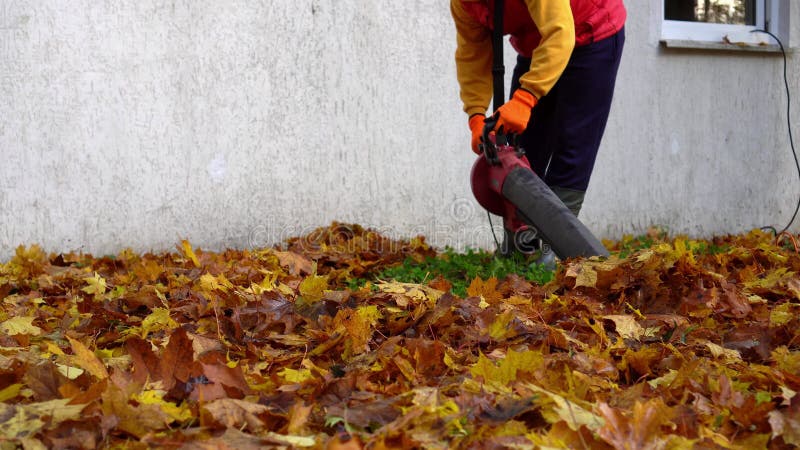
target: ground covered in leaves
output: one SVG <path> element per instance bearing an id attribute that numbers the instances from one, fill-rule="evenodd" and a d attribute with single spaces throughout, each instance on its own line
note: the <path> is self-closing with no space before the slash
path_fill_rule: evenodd
<path id="1" fill-rule="evenodd" d="M 454 294 L 453 281 L 434 274 L 417 284 L 375 278 L 393 264 L 413 265 L 437 254 L 421 238 L 398 242 L 357 226 L 334 224 L 277 248 L 217 253 L 202 251 L 183 241 L 173 253 L 139 255 L 130 251 L 98 258 L 82 254 L 47 255 L 36 247 L 21 248 L 0 270 L 0 448 L 182 447 L 187 448 L 613 448 L 622 449 L 699 448 L 790 448 L 800 443 L 800 255 L 760 231 L 701 242 L 659 234 L 607 244 L 613 251 L 611 258 L 566 261 L 545 285 L 520 275 L 471 279 L 463 295 Z"/>

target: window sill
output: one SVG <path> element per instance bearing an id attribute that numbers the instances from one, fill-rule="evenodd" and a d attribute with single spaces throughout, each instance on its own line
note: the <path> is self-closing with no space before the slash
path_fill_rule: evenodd
<path id="1" fill-rule="evenodd" d="M 780 54 L 782 49 L 777 45 L 754 44 L 742 43 L 734 43 L 716 42 L 670 39 L 662 39 L 660 42 L 664 47 L 672 49 L 689 49 L 700 50 L 721 51 L 744 52 L 776 53 Z"/>

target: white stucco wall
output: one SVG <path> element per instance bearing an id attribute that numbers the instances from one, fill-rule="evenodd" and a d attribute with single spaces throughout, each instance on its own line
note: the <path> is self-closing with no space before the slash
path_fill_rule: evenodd
<path id="1" fill-rule="evenodd" d="M 129 246 L 139 251 L 169 249 L 183 237 L 204 248 L 249 247 L 270 244 L 335 220 L 360 223 L 399 237 L 423 233 L 438 245 L 489 245 L 488 221 L 469 193 L 468 174 L 473 160 L 465 118 L 460 109 L 453 65 L 454 37 L 447 1 L 364 2 L 353 0 L 254 1 L 169 0 L 105 1 L 0 0 L 0 260 L 9 257 L 17 245 L 38 243 L 51 251 L 79 250 L 101 254 Z M 593 230 L 608 238 L 642 231 L 653 224 L 696 235 L 736 232 L 770 224 L 782 227 L 791 215 L 800 187 L 788 147 L 781 59 L 775 55 L 663 50 L 659 44 L 660 1 L 629 1 L 627 40 L 614 106 L 582 218 Z M 790 56 L 790 85 L 799 86 L 800 59 Z M 792 8 L 793 46 L 798 44 L 800 8 Z"/>

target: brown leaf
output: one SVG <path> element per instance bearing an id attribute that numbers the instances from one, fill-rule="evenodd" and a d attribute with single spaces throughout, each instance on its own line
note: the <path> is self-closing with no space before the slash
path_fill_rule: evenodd
<path id="1" fill-rule="evenodd" d="M 660 430 L 661 426 L 669 423 L 673 415 L 672 409 L 666 406 L 660 398 L 648 400 L 644 403 L 636 402 L 630 416 L 624 414 L 621 410 L 614 408 L 603 402 L 599 404 L 598 408 L 601 414 L 606 420 L 604 426 L 597 431 L 602 438 L 617 449 L 631 450 L 656 448 L 656 443 L 661 435 Z"/>
<path id="2" fill-rule="evenodd" d="M 165 429 L 170 420 L 156 404 L 134 406 L 129 403 L 128 395 L 113 384 L 109 384 L 107 390 L 102 396 L 102 410 L 105 415 L 115 417 L 116 427 L 138 438 L 140 438 L 154 431 Z"/>
<path id="3" fill-rule="evenodd" d="M 275 251 L 274 253 L 278 258 L 280 265 L 287 268 L 290 275 L 307 275 L 312 273 L 313 269 L 313 265 L 312 261 L 303 255 L 290 251 Z"/>
<path id="4" fill-rule="evenodd" d="M 722 307 L 722 311 L 727 313 L 736 318 L 743 318 L 747 316 L 751 313 L 752 309 L 746 297 L 737 291 L 736 287 L 732 284 L 722 280 L 720 284 L 724 294 L 721 297 Z"/>
<path id="5" fill-rule="evenodd" d="M 287 432 L 292 435 L 303 434 L 307 431 L 310 416 L 313 409 L 313 405 L 305 405 L 301 403 L 295 403 L 289 411 L 289 422 L 287 426 Z"/>
<path id="6" fill-rule="evenodd" d="M 34 393 L 36 400 L 41 401 L 51 400 L 61 398 L 59 391 L 60 386 L 64 384 L 67 379 L 59 371 L 55 364 L 49 361 L 44 361 L 29 368 L 23 379 L 25 383 Z"/>
<path id="7" fill-rule="evenodd" d="M 221 436 L 205 440 L 196 440 L 188 442 L 181 446 L 181 450 L 260 450 L 268 447 L 269 441 L 257 436 L 240 431 L 234 428 L 227 428 Z"/>
<path id="8" fill-rule="evenodd" d="M 235 428 L 241 430 L 247 429 L 252 432 L 260 432 L 264 427 L 264 421 L 258 416 L 269 413 L 269 407 L 252 402 L 238 399 L 222 398 L 203 404 L 202 409 L 207 415 L 210 420 L 226 428 Z"/>
<path id="9" fill-rule="evenodd" d="M 131 337 L 125 342 L 125 346 L 133 362 L 133 377 L 135 381 L 143 384 L 146 380 L 156 381 L 161 379 L 161 360 L 154 352 L 150 343 L 137 337 Z"/>
<path id="10" fill-rule="evenodd" d="M 186 333 L 191 340 L 195 359 L 199 359 L 204 355 L 211 352 L 225 352 L 225 347 L 218 339 L 210 338 L 191 333 Z"/>
<path id="11" fill-rule="evenodd" d="M 325 448 L 327 450 L 360 450 L 365 447 L 358 436 L 347 433 L 339 433 L 327 442 Z"/>
<path id="12" fill-rule="evenodd" d="M 241 396 L 248 394 L 250 390 L 245 379 L 240 366 L 232 368 L 224 364 L 201 364 L 203 374 L 207 377 L 209 381 L 227 386 L 238 390 Z"/>
<path id="13" fill-rule="evenodd" d="M 775 438 L 781 437 L 786 444 L 792 445 L 800 447 L 800 408 L 783 412 L 776 410 L 770 411 L 768 420 L 772 430 L 772 437 Z"/>
<path id="14" fill-rule="evenodd" d="M 190 377 L 193 360 L 193 354 L 192 341 L 188 338 L 187 333 L 181 328 L 177 328 L 171 335 L 168 342 L 161 359 L 160 371 L 164 389 L 169 390 L 175 385 L 176 381 L 186 383 Z"/>

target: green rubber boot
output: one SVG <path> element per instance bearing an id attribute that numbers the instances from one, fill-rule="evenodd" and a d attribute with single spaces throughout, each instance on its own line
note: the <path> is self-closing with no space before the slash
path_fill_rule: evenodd
<path id="1" fill-rule="evenodd" d="M 556 268 L 556 257 L 550 246 L 537 236 L 537 231 L 531 228 L 527 228 L 516 233 L 504 228 L 504 237 L 501 245 L 497 252 L 497 256 L 510 258 L 517 254 L 521 255 L 523 258 L 532 260 L 532 262 L 543 265 L 548 270 L 554 271 Z"/>
<path id="2" fill-rule="evenodd" d="M 556 195 L 573 213 L 577 217 L 582 207 L 585 196 L 585 191 L 581 191 L 553 186 L 551 186 L 551 189 Z"/>

